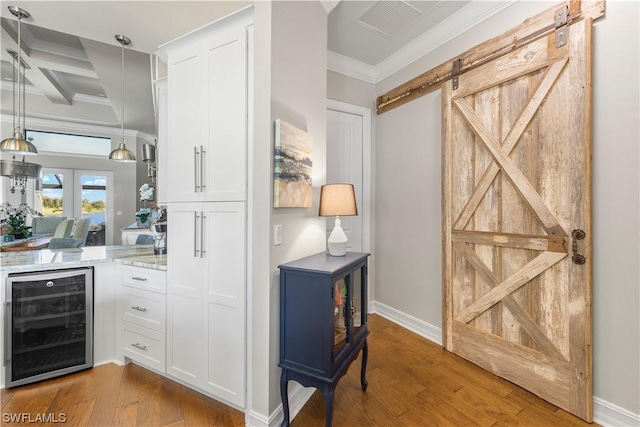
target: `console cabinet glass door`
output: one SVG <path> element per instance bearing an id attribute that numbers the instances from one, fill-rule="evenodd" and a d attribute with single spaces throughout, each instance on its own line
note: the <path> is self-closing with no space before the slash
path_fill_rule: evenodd
<path id="1" fill-rule="evenodd" d="M 364 275 L 362 271 L 363 267 L 333 282 L 333 298 L 334 348 L 333 352 L 334 358 L 334 363 L 342 359 L 341 355 L 348 346 L 358 338 L 360 329 L 366 321 L 362 316 L 363 299 L 366 294 Z"/>

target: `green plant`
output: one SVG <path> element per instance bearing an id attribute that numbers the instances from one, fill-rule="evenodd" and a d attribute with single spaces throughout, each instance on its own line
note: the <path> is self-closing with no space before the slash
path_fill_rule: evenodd
<path id="1" fill-rule="evenodd" d="M 0 217 L 2 217 L 1 223 L 7 225 L 8 227 L 5 234 L 20 234 L 27 236 L 31 227 L 26 225 L 26 220 L 27 214 L 41 216 L 41 214 L 25 204 L 21 204 L 16 208 L 12 208 L 9 203 L 5 203 L 0 206 Z"/>
<path id="2" fill-rule="evenodd" d="M 20 234 L 27 235 L 31 227 L 27 227 L 25 221 L 25 217 L 22 213 L 18 212 L 8 215 L 3 221 L 3 223 L 7 224 L 9 227 L 6 234 Z"/>

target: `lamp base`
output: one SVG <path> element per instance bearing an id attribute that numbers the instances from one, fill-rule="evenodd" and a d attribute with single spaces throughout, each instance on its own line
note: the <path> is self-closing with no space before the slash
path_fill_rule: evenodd
<path id="1" fill-rule="evenodd" d="M 336 217 L 335 224 L 334 228 L 328 240 L 329 255 L 334 256 L 345 256 L 346 252 L 347 243 L 348 239 L 347 239 L 346 235 L 342 229 L 339 217 Z"/>

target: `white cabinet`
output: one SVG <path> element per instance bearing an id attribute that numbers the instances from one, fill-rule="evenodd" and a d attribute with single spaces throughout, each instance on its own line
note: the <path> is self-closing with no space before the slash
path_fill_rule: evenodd
<path id="1" fill-rule="evenodd" d="M 245 406 L 245 364 L 246 342 L 245 334 L 246 232 L 246 208 L 244 202 L 191 203 L 170 203 L 168 215 L 174 225 L 168 229 L 171 245 L 168 255 L 168 290 L 167 373 L 204 390 L 237 406 Z"/>
<path id="2" fill-rule="evenodd" d="M 118 265 L 118 313 L 119 329 L 118 346 L 121 355 L 159 372 L 165 372 L 166 360 L 166 272 L 147 268 L 124 265 Z"/>
<path id="3" fill-rule="evenodd" d="M 245 12 L 215 23 L 161 47 L 162 54 L 166 57 L 168 78 L 168 129 L 167 202 L 196 201 L 241 201 L 246 199 L 247 101 L 247 27 L 250 22 Z"/>

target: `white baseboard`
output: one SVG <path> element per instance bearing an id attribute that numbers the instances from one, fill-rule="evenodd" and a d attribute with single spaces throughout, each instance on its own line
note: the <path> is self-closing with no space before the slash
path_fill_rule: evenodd
<path id="1" fill-rule="evenodd" d="M 377 301 L 373 301 L 370 305 L 370 312 L 374 313 L 386 318 L 403 327 L 439 345 L 442 345 L 442 332 L 441 328 L 428 323 Z"/>
<path id="2" fill-rule="evenodd" d="M 428 339 L 439 345 L 442 345 L 442 329 L 377 301 L 370 302 L 370 312 L 374 313 L 386 318 L 391 321 Z M 614 404 L 597 397 L 593 397 L 593 406 L 594 422 L 600 424 L 605 427 L 636 427 L 640 426 L 640 415 L 634 413 Z"/>
<path id="3" fill-rule="evenodd" d="M 302 387 L 299 383 L 291 381 L 288 395 L 289 397 L 290 421 L 292 421 L 302 408 L 307 401 L 311 398 L 316 389 L 312 387 Z M 246 413 L 245 421 L 247 427 L 280 426 L 284 418 L 282 403 L 278 407 L 268 418 L 260 414 L 253 412 Z"/>
<path id="4" fill-rule="evenodd" d="M 606 427 L 623 427 L 640 426 L 640 414 L 635 414 L 617 405 L 613 404 L 598 397 L 594 397 L 593 410 L 594 418 L 594 422 Z"/>

